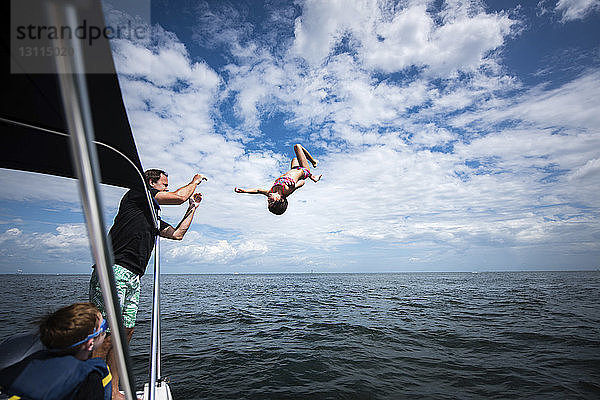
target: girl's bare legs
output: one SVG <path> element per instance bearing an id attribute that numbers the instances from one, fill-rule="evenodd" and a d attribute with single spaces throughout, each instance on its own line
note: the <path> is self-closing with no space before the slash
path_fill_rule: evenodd
<path id="1" fill-rule="evenodd" d="M 309 160 L 313 167 L 317 167 L 318 161 L 312 157 L 312 155 L 300 144 L 294 145 L 294 150 L 296 154 L 299 165 L 305 168 L 310 168 Z"/>
<path id="2" fill-rule="evenodd" d="M 291 162 L 290 169 L 294 169 L 295 167 L 300 166 L 300 165 L 297 158 L 295 157 L 294 157 Z"/>

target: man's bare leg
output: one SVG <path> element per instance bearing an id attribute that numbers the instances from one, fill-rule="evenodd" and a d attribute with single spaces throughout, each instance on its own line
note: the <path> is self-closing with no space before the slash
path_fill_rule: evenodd
<path id="1" fill-rule="evenodd" d="M 112 400 L 125 400 L 125 396 L 119 392 L 119 370 L 112 344 L 112 333 L 111 335 L 107 335 L 102 345 L 99 349 L 95 349 L 93 355 L 95 357 L 100 357 L 105 359 L 112 376 Z M 128 342 L 129 344 L 135 328 L 125 328 Z"/>

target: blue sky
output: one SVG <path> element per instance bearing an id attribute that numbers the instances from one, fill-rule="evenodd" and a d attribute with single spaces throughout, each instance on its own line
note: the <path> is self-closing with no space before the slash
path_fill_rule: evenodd
<path id="1" fill-rule="evenodd" d="M 151 40 L 114 39 L 111 43 L 127 110 L 144 168 L 167 169 L 171 188 L 186 184 L 197 171 L 210 177 L 199 189 L 205 197 L 190 231 L 182 242 L 162 241 L 164 273 L 344 272 L 596 269 L 600 267 L 600 17 L 600 0 L 581 0 L 525 2 L 503 1 L 305 1 L 155 1 L 151 2 Z M 0 271 L 89 273 L 91 257 L 75 184 L 70 180 L 0 169 L 4 190 L 0 195 Z M 325 175 L 319 184 L 310 183 L 290 197 L 289 209 L 282 217 L 268 213 L 264 197 L 233 193 L 233 187 L 268 187 L 287 167 L 296 142 L 302 143 L 321 161 L 316 171 Z M 105 217 L 110 226 L 124 190 L 103 186 Z M 109 25 L 131 20 L 131 16 L 107 3 L 106 14 Z M 181 207 L 164 207 L 164 219 L 175 224 L 185 210 Z"/>

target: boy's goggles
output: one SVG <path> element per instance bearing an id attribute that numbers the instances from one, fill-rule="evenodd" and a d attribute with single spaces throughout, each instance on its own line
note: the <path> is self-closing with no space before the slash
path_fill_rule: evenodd
<path id="1" fill-rule="evenodd" d="M 98 336 L 102 333 L 106 331 L 108 327 L 108 323 L 104 318 L 98 330 L 96 330 L 84 339 L 75 343 L 68 347 L 70 348 L 75 347 L 86 342 L 90 339 L 94 338 Z"/>

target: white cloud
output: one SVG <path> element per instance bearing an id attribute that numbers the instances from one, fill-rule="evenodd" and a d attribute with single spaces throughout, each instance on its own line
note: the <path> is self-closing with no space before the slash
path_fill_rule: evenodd
<path id="1" fill-rule="evenodd" d="M 574 170 L 570 176 L 570 179 L 574 180 L 578 179 L 591 178 L 596 178 L 600 177 L 600 159 L 596 158 L 588 161 L 582 166 Z"/>
<path id="2" fill-rule="evenodd" d="M 89 247 L 86 227 L 82 224 L 59 224 L 55 229 L 55 233 L 26 232 L 19 228 L 10 228 L 0 235 L 0 242 L 4 248 L 9 248 L 15 251 L 22 251 L 43 254 L 62 254 L 71 256 L 79 254 L 83 251 L 88 251 Z"/>
<path id="3" fill-rule="evenodd" d="M 12 189 L 0 192 L 0 198 L 7 200 L 14 200 L 18 201 L 29 200 L 38 200 L 66 202 L 75 203 L 79 203 L 79 194 L 76 180 L 72 179 L 20 171 L 4 169 L 0 169 L 3 184 Z"/>
<path id="4" fill-rule="evenodd" d="M 268 252 L 268 248 L 266 244 L 258 241 L 250 240 L 234 243 L 227 240 L 219 240 L 210 244 L 193 244 L 193 242 L 201 242 L 205 239 L 196 235 L 192 235 L 186 238 L 186 244 L 179 244 L 171 247 L 166 253 L 168 261 L 190 264 L 225 264 L 252 256 L 261 256 Z M 187 244 L 187 242 L 192 242 L 191 244 Z"/>
<path id="5" fill-rule="evenodd" d="M 0 244 L 6 241 L 15 240 L 21 237 L 23 233 L 20 229 L 16 228 L 8 228 L 4 233 L 0 234 Z"/>
<path id="6" fill-rule="evenodd" d="M 561 14 L 561 22 L 565 23 L 576 20 L 583 19 L 593 12 L 600 10 L 600 0 L 560 0 L 556 3 L 555 12 Z"/>
<path id="7" fill-rule="evenodd" d="M 592 128 L 599 126 L 600 116 L 597 111 L 600 106 L 597 93 L 600 88 L 599 80 L 600 76 L 599 72 L 591 72 L 558 88 L 550 90 L 541 90 L 537 88 L 531 91 L 520 104 L 509 110 L 512 115 L 504 116 L 509 118 L 513 117 L 531 121 L 537 124 L 549 126 L 562 126 Z"/>
<path id="8" fill-rule="evenodd" d="M 292 54 L 300 56 L 307 60 L 312 65 L 319 65 L 330 52 L 332 48 L 345 32 L 360 23 L 356 17 L 361 16 L 366 19 L 372 12 L 373 3 L 368 1 L 356 1 L 350 2 L 339 0 L 325 2 L 314 0 L 308 0 L 303 5 L 303 15 L 296 20 L 294 32 L 295 40 L 291 50 Z"/>
<path id="9" fill-rule="evenodd" d="M 597 94 L 600 90 L 600 72 L 592 70 L 556 88 L 548 89 L 545 84 L 534 87 L 519 95 L 503 99 L 495 98 L 482 102 L 475 112 L 463 113 L 453 118 L 451 122 L 453 126 L 462 127 L 475 126 L 482 131 L 486 131 L 490 124 L 499 123 L 504 121 L 521 122 L 543 129 L 567 129 L 575 131 L 586 131 L 595 132 L 600 123 L 600 115 L 598 111 L 600 104 Z"/>
<path id="10" fill-rule="evenodd" d="M 492 72 L 498 69 L 496 59 L 498 50 L 517 22 L 502 14 L 488 14 L 474 2 L 467 2 L 465 6 L 451 4 L 436 13 L 426 7 L 424 2 L 411 2 L 404 8 L 394 7 L 388 2 L 363 1 L 357 2 L 326 2 L 308 1 L 302 4 L 302 15 L 297 19 L 294 39 L 288 53 L 282 58 L 276 57 L 258 42 L 234 42 L 231 47 L 239 62 L 226 66 L 228 77 L 226 94 L 234 96 L 236 114 L 244 121 L 243 129 L 255 133 L 262 118 L 273 109 L 283 110 L 291 115 L 289 121 L 293 126 L 308 130 L 326 122 L 341 126 L 322 134 L 339 133 L 342 139 L 354 141 L 346 135 L 349 125 L 365 128 L 391 124 L 401 124 L 406 117 L 405 112 L 412 107 L 432 105 L 437 111 L 461 110 L 480 98 L 496 91 L 514 87 L 515 83 L 511 78 Z M 413 65 L 424 69 L 415 76 L 408 76 L 402 84 L 391 81 L 379 81 L 373 78 L 373 72 L 397 72 Z M 449 79 L 448 89 L 442 93 L 431 89 L 429 79 L 432 75 Z M 471 73 L 470 86 L 452 85 L 457 70 Z M 241 57 L 238 48 L 254 49 L 252 56 Z M 347 39 L 349 47 L 342 51 L 333 49 Z M 306 70 L 298 60 L 299 56 L 308 61 L 310 67 Z M 360 132 L 357 140 L 365 142 L 364 132 Z M 416 27 L 420 19 L 427 22 Z M 415 36 L 412 40 L 407 40 L 406 35 Z"/>
<path id="11" fill-rule="evenodd" d="M 221 135 L 215 133 L 216 123 L 213 117 L 218 99 L 218 89 L 222 81 L 217 73 L 205 64 L 191 61 L 186 48 L 173 34 L 156 27 L 153 31 L 158 35 L 157 44 L 149 49 L 144 48 L 142 43 L 115 46 L 115 62 L 121 74 L 120 79 L 129 118 L 144 168 L 158 168 L 167 170 L 170 175 L 171 187 L 178 187 L 188 183 L 194 173 L 201 172 L 212 178 L 218 175 L 231 159 L 243 153 L 240 143 L 228 140 Z M 137 48 L 137 52 L 145 56 L 142 61 L 151 65 L 149 72 L 128 69 L 131 45 Z"/>
<path id="12" fill-rule="evenodd" d="M 258 107 L 269 107 L 273 99 L 273 94 L 277 95 L 278 88 L 285 84 L 285 77 L 283 72 L 280 68 L 273 64 L 269 56 L 268 58 L 251 67 L 241 67 L 230 65 L 225 69 L 232 77 L 228 84 L 226 93 L 234 95 L 236 104 L 235 109 L 236 115 L 244 121 L 244 129 L 248 130 L 252 133 L 258 132 L 260 123 L 260 118 L 264 111 Z"/>
<path id="13" fill-rule="evenodd" d="M 409 139 L 412 143 L 429 147 L 439 146 L 458 139 L 457 136 L 446 129 L 438 127 L 433 124 L 426 124 L 415 128 L 413 132 L 413 137 Z"/>
<path id="14" fill-rule="evenodd" d="M 34 235 L 35 240 L 39 241 L 40 245 L 49 249 L 49 251 L 71 252 L 89 248 L 87 232 L 85 225 L 79 224 L 67 224 L 65 225 L 59 225 L 56 229 L 57 233 L 53 234 L 49 233 L 45 234 Z"/>
<path id="15" fill-rule="evenodd" d="M 317 68 L 345 37 L 364 62 L 364 67 L 390 73 L 414 66 L 426 68 L 430 75 L 446 77 L 457 71 L 473 71 L 478 69 L 491 52 L 501 47 L 515 22 L 503 14 L 486 14 L 477 1 L 461 3 L 448 2 L 445 8 L 436 13 L 431 10 L 429 2 L 421 1 L 410 2 L 403 8 L 395 8 L 392 2 L 383 1 L 335 2 L 306 1 L 303 6 L 303 15 L 296 21 L 295 38 L 292 54 L 301 56 Z"/>

